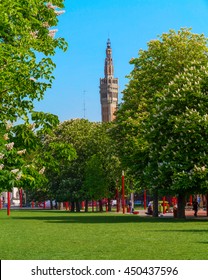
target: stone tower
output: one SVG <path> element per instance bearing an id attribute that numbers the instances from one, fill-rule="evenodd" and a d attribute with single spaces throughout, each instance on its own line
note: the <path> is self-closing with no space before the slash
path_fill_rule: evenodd
<path id="1" fill-rule="evenodd" d="M 114 78 L 114 70 L 112 56 L 112 52 L 110 40 L 109 38 L 107 42 L 106 54 L 104 70 L 104 73 L 105 77 L 101 79 L 100 80 L 100 98 L 101 106 L 102 122 L 109 122 L 113 120 L 115 118 L 114 113 L 116 111 L 118 103 L 118 78 Z"/>

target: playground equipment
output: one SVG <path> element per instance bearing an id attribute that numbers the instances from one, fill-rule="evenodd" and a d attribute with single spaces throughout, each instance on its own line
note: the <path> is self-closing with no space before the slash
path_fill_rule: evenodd
<path id="1" fill-rule="evenodd" d="M 165 200 L 166 201 L 160 200 L 162 201 L 158 201 L 158 211 L 161 212 L 165 213 L 168 212 L 168 211 L 170 207 L 169 202 Z M 152 209 L 154 209 L 154 206 L 153 201 L 150 201 L 151 205 L 152 205 Z"/>

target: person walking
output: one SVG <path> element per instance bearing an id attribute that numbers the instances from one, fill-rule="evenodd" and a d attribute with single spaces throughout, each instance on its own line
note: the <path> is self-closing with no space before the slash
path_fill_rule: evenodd
<path id="1" fill-rule="evenodd" d="M 199 204 L 196 199 L 193 201 L 193 204 L 194 216 L 197 217 L 197 215 Z"/>

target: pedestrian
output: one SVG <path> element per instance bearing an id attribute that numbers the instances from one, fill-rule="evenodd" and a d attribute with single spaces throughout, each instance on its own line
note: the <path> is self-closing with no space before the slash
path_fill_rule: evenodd
<path id="1" fill-rule="evenodd" d="M 196 199 L 193 201 L 193 204 L 194 216 L 197 217 L 197 215 L 199 204 Z"/>
<path id="2" fill-rule="evenodd" d="M 129 213 L 132 213 L 132 204 L 131 199 L 128 204 Z"/>
<path id="3" fill-rule="evenodd" d="M 153 206 L 151 200 L 148 204 L 148 208 L 146 214 L 151 215 L 153 214 Z"/>

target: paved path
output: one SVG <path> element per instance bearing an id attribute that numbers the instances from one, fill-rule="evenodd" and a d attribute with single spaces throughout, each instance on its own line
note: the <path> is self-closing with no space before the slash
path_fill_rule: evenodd
<path id="1" fill-rule="evenodd" d="M 208 220 L 207 214 L 206 216 L 206 211 L 202 209 L 201 208 L 198 212 L 198 214 L 196 218 L 194 215 L 194 211 L 192 210 L 186 210 L 185 213 L 186 217 L 189 218 L 195 218 L 193 219 L 202 218 L 207 218 Z M 160 215 L 159 213 L 159 217 L 163 218 L 168 217 L 168 218 L 173 217 L 173 213 L 164 213 L 166 214 L 161 213 Z M 145 214 L 146 210 L 139 210 L 138 209 L 139 213 L 138 215 L 141 216 L 147 216 L 147 214 Z"/>
<path id="2" fill-rule="evenodd" d="M 190 218 L 197 219 L 202 218 L 204 219 L 208 219 L 208 217 L 206 211 L 202 209 L 201 208 L 198 212 L 198 214 L 196 218 L 194 215 L 194 211 L 192 210 L 186 210 L 185 213 L 186 217 L 192 219 Z M 45 208 L 45 209 L 38 207 L 33 208 L 29 207 L 23 207 L 21 208 L 17 206 L 16 207 L 12 206 L 11 209 L 12 210 L 52 210 L 49 208 Z M 139 212 L 139 213 L 135 215 L 146 217 L 150 216 L 146 214 L 147 210 L 139 209 L 141 210 L 135 210 Z M 159 217 L 164 218 L 173 218 L 173 213 L 171 212 L 172 213 L 168 213 L 162 214 L 164 213 L 159 214 Z M 114 214 L 118 212 L 107 212 Z M 5 207 L 1 209 L 3 210 L 4 208 L 6 211 L 6 207 Z M 125 214 L 131 214 L 127 212 L 126 212 Z M 66 209 L 64 208 L 63 208 L 62 211 Z M 121 214 L 122 212 L 118 213 Z"/>

